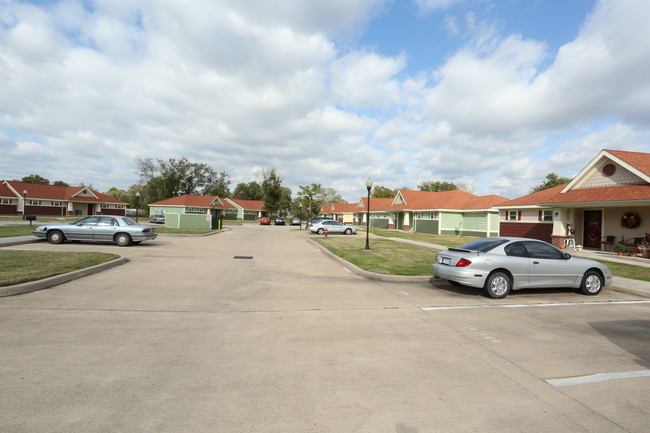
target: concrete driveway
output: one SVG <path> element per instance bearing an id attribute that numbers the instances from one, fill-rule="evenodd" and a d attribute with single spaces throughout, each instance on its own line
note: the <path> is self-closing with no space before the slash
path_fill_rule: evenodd
<path id="1" fill-rule="evenodd" d="M 440 282 L 400 283 L 373 281 L 354 275 L 304 240 L 310 235 L 291 227 L 244 225 L 211 237 L 160 236 L 158 240 L 131 248 L 86 244 L 51 245 L 43 243 L 9 247 L 15 249 L 80 250 L 116 251 L 126 256 L 130 263 L 46 290 L 0 299 L 0 432 L 390 432 L 407 433 L 441 431 L 528 432 L 542 431 L 643 432 L 650 421 L 650 377 L 644 376 L 650 366 L 650 299 L 608 289 L 594 299 L 566 290 L 516 292 L 499 302 Z M 563 382 L 565 378 L 587 378 L 600 373 L 601 381 Z"/>

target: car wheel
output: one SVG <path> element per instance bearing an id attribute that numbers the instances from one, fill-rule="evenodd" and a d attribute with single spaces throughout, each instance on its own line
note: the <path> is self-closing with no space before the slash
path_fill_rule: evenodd
<path id="1" fill-rule="evenodd" d="M 132 241 L 130 236 L 129 235 L 124 233 L 120 233 L 115 236 L 115 243 L 119 246 L 126 246 L 130 245 Z"/>
<path id="2" fill-rule="evenodd" d="M 319 228 L 317 231 L 317 234 L 322 235 L 324 233 L 324 229 L 323 228 Z"/>
<path id="3" fill-rule="evenodd" d="M 506 297 L 510 291 L 511 287 L 511 282 L 509 276 L 503 272 L 495 272 L 487 278 L 484 288 L 488 296 L 494 299 L 501 299 Z"/>
<path id="4" fill-rule="evenodd" d="M 48 232 L 47 237 L 48 241 L 52 244 L 61 244 L 65 239 L 65 238 L 62 232 L 58 230 L 55 230 Z"/>
<path id="5" fill-rule="evenodd" d="M 348 229 L 344 229 L 346 230 L 344 231 L 345 235 L 350 235 L 352 234 L 352 230 L 350 228 L 346 228 Z"/>
<path id="6" fill-rule="evenodd" d="M 581 287 L 580 287 L 583 294 L 588 295 L 595 295 L 599 294 L 602 290 L 604 283 L 602 276 L 597 272 L 592 270 L 585 273 L 582 280 Z"/>

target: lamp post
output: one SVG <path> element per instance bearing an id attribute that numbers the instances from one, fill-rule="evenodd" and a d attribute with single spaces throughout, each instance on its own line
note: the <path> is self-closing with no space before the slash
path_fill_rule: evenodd
<path id="1" fill-rule="evenodd" d="M 24 199 L 23 206 L 23 218 L 21 219 L 25 220 L 26 219 L 26 215 L 27 197 L 28 192 L 25 188 L 25 190 L 23 190 L 23 195 Z"/>
<path id="2" fill-rule="evenodd" d="M 366 182 L 366 186 L 368 194 L 367 215 L 366 240 L 365 251 L 370 251 L 369 239 L 370 219 L 370 194 L 373 183 L 372 179 L 369 177 Z"/>
<path id="3" fill-rule="evenodd" d="M 136 192 L 135 202 L 136 208 L 136 222 L 138 222 L 138 215 L 139 205 L 140 193 L 138 192 Z"/>

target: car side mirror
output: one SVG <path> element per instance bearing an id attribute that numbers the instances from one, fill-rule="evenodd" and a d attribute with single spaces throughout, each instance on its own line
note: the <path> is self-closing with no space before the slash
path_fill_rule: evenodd
<path id="1" fill-rule="evenodd" d="M 572 257 L 571 254 L 565 252 L 564 255 L 564 259 L 567 260 L 568 260 Z"/>

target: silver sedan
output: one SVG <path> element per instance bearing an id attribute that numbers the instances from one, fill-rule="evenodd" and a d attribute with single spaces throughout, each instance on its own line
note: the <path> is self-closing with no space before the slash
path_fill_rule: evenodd
<path id="1" fill-rule="evenodd" d="M 340 222 L 332 220 L 324 220 L 310 226 L 309 225 L 309 230 L 313 233 L 324 234 L 327 229 L 328 234 L 333 233 L 340 233 L 348 235 L 352 234 L 356 234 L 357 230 L 355 226 L 350 226 Z"/>
<path id="2" fill-rule="evenodd" d="M 579 288 L 586 295 L 597 295 L 606 286 L 613 282 L 612 273 L 608 267 L 596 261 L 574 257 L 545 242 L 526 238 L 506 238 L 502 237 L 477 239 L 456 248 L 450 248 L 437 254 L 436 261 L 432 266 L 434 277 L 448 280 L 452 284 L 483 288 L 488 296 L 497 299 L 506 297 L 511 290 L 530 288 L 551 288 L 556 287 Z"/>
<path id="3" fill-rule="evenodd" d="M 120 216 L 97 215 L 83 218 L 75 222 L 67 224 L 50 224 L 38 226 L 32 233 L 39 238 L 46 238 L 51 244 L 59 244 L 65 241 L 110 242 L 122 246 L 137 244 L 143 241 L 156 239 L 157 235 L 154 228 L 144 225 L 140 225 L 130 217 Z"/>

